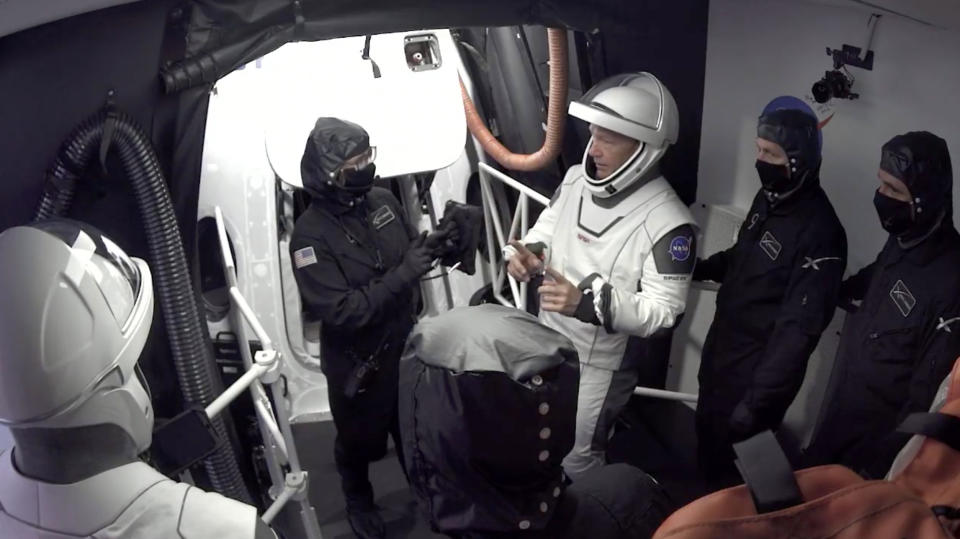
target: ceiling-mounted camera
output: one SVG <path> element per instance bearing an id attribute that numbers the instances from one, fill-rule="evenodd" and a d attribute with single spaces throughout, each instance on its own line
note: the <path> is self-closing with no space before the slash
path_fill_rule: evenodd
<path id="1" fill-rule="evenodd" d="M 857 99 L 860 95 L 851 91 L 855 80 L 848 70 L 847 66 L 856 67 L 871 71 L 873 66 L 874 53 L 870 48 L 877 23 L 881 15 L 872 14 L 868 22 L 868 34 L 865 46 L 861 48 L 845 44 L 839 49 L 826 48 L 827 55 L 833 58 L 833 70 L 827 71 L 821 79 L 814 83 L 811 90 L 814 98 L 818 103 L 827 103 L 831 98 L 844 99 Z"/>
<path id="2" fill-rule="evenodd" d="M 813 84 L 812 91 L 814 99 L 819 103 L 825 103 L 832 98 L 845 99 L 856 99 L 860 95 L 850 91 L 855 80 L 847 74 L 839 70 L 826 71 L 824 77 Z"/>

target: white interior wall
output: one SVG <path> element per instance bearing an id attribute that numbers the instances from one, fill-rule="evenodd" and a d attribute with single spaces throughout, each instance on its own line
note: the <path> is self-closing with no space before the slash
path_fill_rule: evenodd
<path id="1" fill-rule="evenodd" d="M 697 201 L 708 206 L 728 206 L 745 213 L 760 184 L 754 167 L 756 118 L 769 99 L 786 94 L 807 99 L 822 118 L 835 114 L 824 130 L 822 183 L 846 229 L 849 246 L 848 274 L 873 261 L 886 238 L 877 220 L 872 201 L 882 144 L 894 135 L 913 130 L 928 130 L 946 139 L 956 164 L 960 155 L 960 32 L 946 31 L 887 14 L 881 18 L 871 47 L 876 53 L 872 72 L 850 67 L 860 99 L 817 105 L 810 96 L 810 87 L 833 65 L 824 48 L 839 48 L 843 44 L 862 46 L 866 38 L 869 13 L 861 8 L 782 0 L 711 0 Z M 693 291 L 687 317 L 675 341 L 671 387 L 695 393 L 700 349 L 714 309 L 715 293 L 705 290 Z M 807 438 L 818 413 L 820 399 L 828 378 L 843 316 L 838 315 L 825 333 L 808 369 L 807 379 L 786 420 L 799 437 Z M 707 236 L 725 234 L 705 223 Z M 700 245 L 717 244 L 707 240 Z"/>
<path id="2" fill-rule="evenodd" d="M 807 98 L 811 85 L 833 66 L 824 48 L 838 48 L 843 44 L 861 46 L 866 36 L 868 13 L 862 10 L 797 1 L 767 0 L 712 0 L 710 10 L 699 176 L 698 201 L 709 204 L 730 204 L 746 210 L 760 184 L 754 167 L 756 119 L 764 105 L 775 96 L 787 94 Z M 946 139 L 955 160 L 960 159 L 960 33 L 937 29 L 885 13 L 879 22 L 871 49 L 875 50 L 874 70 L 849 69 L 856 78 L 854 90 L 862 95 L 857 101 L 834 100 L 817 112 L 823 117 L 833 111 L 835 115 L 823 131 L 824 145 L 821 180 L 847 231 L 850 248 L 850 270 L 872 262 L 886 237 L 879 225 L 872 204 L 881 146 L 894 135 L 913 130 L 928 130 Z"/>

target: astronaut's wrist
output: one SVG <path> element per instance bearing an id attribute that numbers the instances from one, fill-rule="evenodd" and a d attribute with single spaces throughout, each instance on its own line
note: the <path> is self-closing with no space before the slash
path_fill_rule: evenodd
<path id="1" fill-rule="evenodd" d="M 612 286 L 608 283 L 597 273 L 592 273 L 585 278 L 578 284 L 578 288 L 584 293 L 581 299 L 581 304 L 585 301 L 585 298 L 590 298 L 592 304 L 593 314 L 597 321 L 596 324 L 603 326 L 608 333 L 613 333 L 611 306 Z M 577 305 L 579 309 L 583 305 Z"/>
<path id="2" fill-rule="evenodd" d="M 602 322 L 597 315 L 595 304 L 594 294 L 592 290 L 588 289 L 582 291 L 580 300 L 577 305 L 573 315 L 577 319 L 583 322 L 599 326 Z"/>

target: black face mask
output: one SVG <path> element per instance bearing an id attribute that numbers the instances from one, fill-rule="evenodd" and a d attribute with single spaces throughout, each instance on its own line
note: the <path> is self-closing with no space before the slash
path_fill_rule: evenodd
<path id="1" fill-rule="evenodd" d="M 882 194 L 878 190 L 875 194 L 874 200 L 874 204 L 883 228 L 892 235 L 898 236 L 908 231 L 914 224 L 912 216 L 911 207 L 910 203 L 891 198 Z"/>
<path id="2" fill-rule="evenodd" d="M 354 196 L 360 196 L 366 193 L 372 188 L 374 181 L 376 169 L 376 165 L 372 163 L 362 168 L 358 169 L 349 168 L 341 170 L 338 187 Z"/>
<path id="3" fill-rule="evenodd" d="M 791 187 L 791 179 L 787 172 L 785 165 L 779 165 L 771 164 L 757 159 L 756 166 L 763 188 L 774 193 L 783 193 L 788 191 Z"/>

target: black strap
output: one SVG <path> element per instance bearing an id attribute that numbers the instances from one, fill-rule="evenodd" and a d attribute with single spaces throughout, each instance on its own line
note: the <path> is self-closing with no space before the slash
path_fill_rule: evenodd
<path id="1" fill-rule="evenodd" d="M 365 38 L 364 47 L 362 51 L 362 59 L 366 60 L 370 60 L 370 47 L 372 39 L 372 35 L 366 35 Z"/>
<path id="2" fill-rule="evenodd" d="M 751 493 L 758 514 L 781 510 L 802 503 L 803 497 L 795 480 L 793 471 L 783 451 L 772 432 L 767 430 L 732 446 L 737 456 L 736 465 Z"/>
<path id="3" fill-rule="evenodd" d="M 944 443 L 956 451 L 960 451 L 960 418 L 951 415 L 939 413 L 915 413 L 908 416 L 897 429 L 898 432 L 923 435 Z"/>
<path id="4" fill-rule="evenodd" d="M 380 78 L 381 74 L 380 70 L 376 62 L 370 56 L 370 48 L 372 37 L 372 35 L 366 35 L 365 40 L 364 47 L 362 53 L 362 59 L 367 60 L 371 62 L 373 74 L 374 78 Z"/>
<path id="5" fill-rule="evenodd" d="M 293 40 L 297 42 L 302 41 L 304 36 L 305 16 L 304 18 L 302 7 L 300 0 L 293 0 L 291 5 L 294 17 L 294 25 Z"/>
<path id="6" fill-rule="evenodd" d="M 111 89 L 108 93 L 107 99 L 105 107 L 106 111 L 106 117 L 100 142 L 99 153 L 99 158 L 102 170 L 106 174 L 107 170 L 106 163 L 107 156 L 111 147 L 116 129 L 119 113 L 116 108 L 115 99 L 116 92 Z"/>

